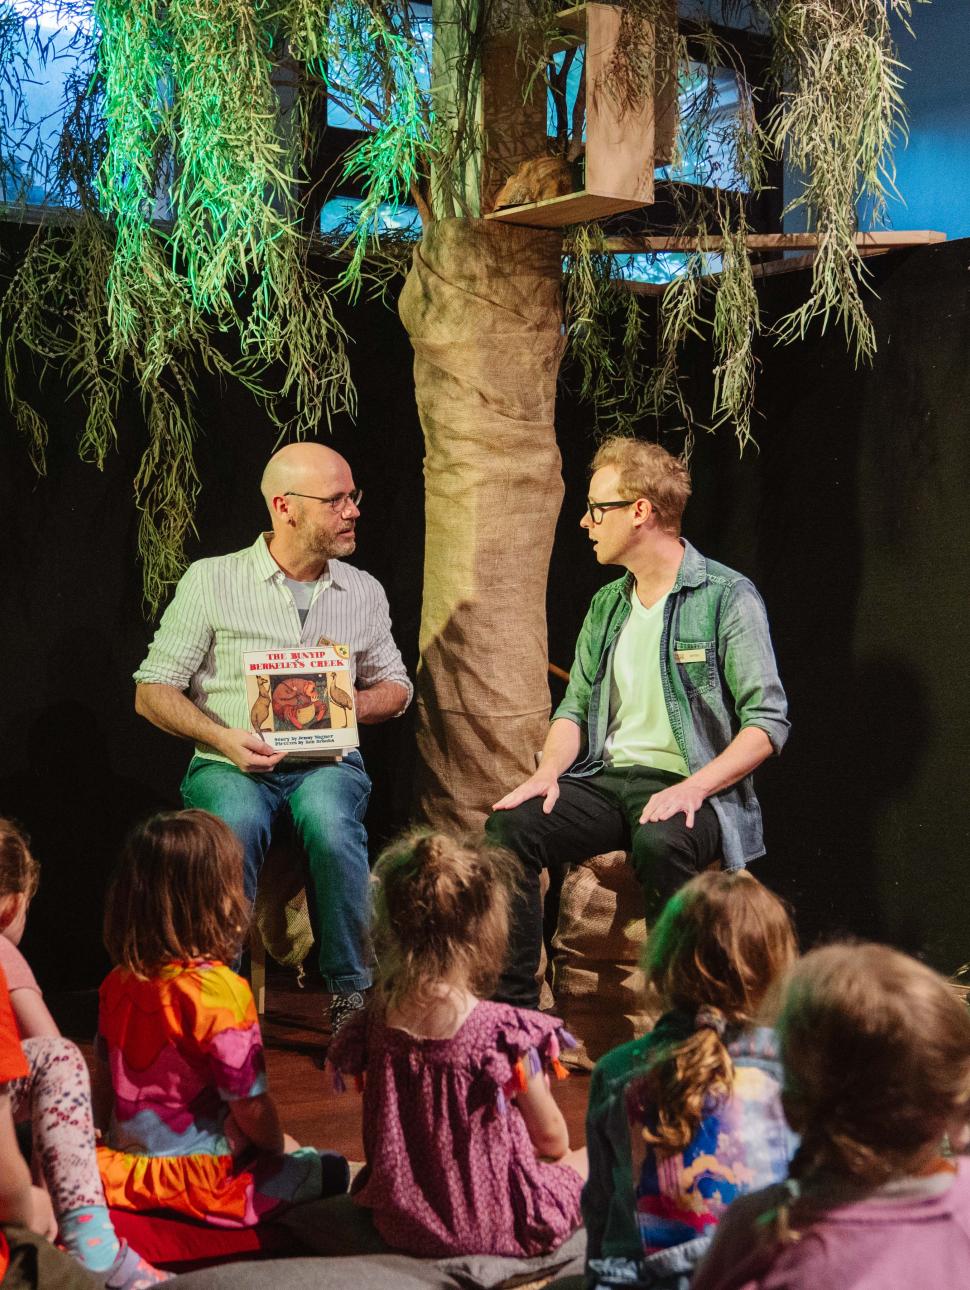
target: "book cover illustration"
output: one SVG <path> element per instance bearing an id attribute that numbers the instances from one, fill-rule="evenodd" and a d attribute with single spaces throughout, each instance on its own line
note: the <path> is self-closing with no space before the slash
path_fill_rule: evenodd
<path id="1" fill-rule="evenodd" d="M 318 757 L 338 756 L 359 744 L 349 650 L 338 643 L 318 646 L 245 653 L 243 657 L 246 689 L 252 729 L 270 745 L 293 756 Z"/>

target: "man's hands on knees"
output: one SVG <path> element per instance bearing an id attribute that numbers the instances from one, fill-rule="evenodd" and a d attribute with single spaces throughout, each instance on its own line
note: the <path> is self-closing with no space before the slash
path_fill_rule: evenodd
<path id="1" fill-rule="evenodd" d="M 236 728 L 228 728 L 221 730 L 218 741 L 213 741 L 217 750 L 225 755 L 242 771 L 248 773 L 264 772 L 274 769 L 285 755 L 285 751 L 274 749 L 252 732 Z"/>
<path id="2" fill-rule="evenodd" d="M 724 751 L 684 780 L 655 794 L 647 801 L 639 820 L 641 824 L 666 820 L 679 813 L 685 814 L 687 827 L 693 827 L 696 812 L 707 798 L 734 784 L 757 768 L 774 750 L 767 733 L 757 727 L 746 727 L 741 729 Z"/>
<path id="3" fill-rule="evenodd" d="M 551 771 L 540 769 L 532 776 L 492 805 L 492 810 L 509 810 L 532 798 L 544 797 L 543 812 L 547 814 L 551 813 L 560 794 L 558 782 L 558 775 Z"/>
<path id="4" fill-rule="evenodd" d="M 570 719 L 558 718 L 551 723 L 536 772 L 493 805 L 492 810 L 509 810 L 532 798 L 543 797 L 543 813 L 551 813 L 560 794 L 558 779 L 575 762 L 579 754 L 581 739 L 580 727 Z"/>
<path id="5" fill-rule="evenodd" d="M 680 813 L 685 814 L 687 828 L 693 828 L 696 813 L 706 799 L 707 794 L 688 779 L 653 794 L 647 801 L 639 818 L 640 824 L 667 820 Z"/>

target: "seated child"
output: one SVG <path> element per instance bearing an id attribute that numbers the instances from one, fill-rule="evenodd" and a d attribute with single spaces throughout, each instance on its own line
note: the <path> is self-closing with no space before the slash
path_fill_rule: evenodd
<path id="1" fill-rule="evenodd" d="M 793 961 L 797 949 L 791 922 L 781 902 L 748 873 L 701 873 L 668 901 L 648 939 L 643 967 L 665 1010 L 651 1034 L 613 1050 L 598 1063 L 592 1077 L 586 1129 L 590 1176 L 581 1201 L 587 1230 L 587 1282 L 592 1286 L 685 1288 L 725 1209 L 736 1195 L 784 1177 L 797 1141 L 786 1127 L 781 1102 L 781 1074 L 773 1031 L 755 1024 L 769 986 Z"/>
<path id="2" fill-rule="evenodd" d="M 47 1287 L 56 1287 L 60 1290 L 98 1290 L 105 1285 L 104 1277 L 85 1270 L 79 1262 L 49 1244 L 57 1229 L 49 1195 L 43 1188 L 32 1186 L 30 1172 L 18 1144 L 13 1121 L 11 1088 L 28 1079 L 28 1066 L 21 1047 L 3 973 L 0 968 L 0 1279 L 5 1290 L 43 1290 Z"/>
<path id="3" fill-rule="evenodd" d="M 945 1135 L 953 1148 L 965 1148 L 970 1114 L 970 1015 L 964 1002 L 929 968 L 887 946 L 832 945 L 807 954 L 788 976 L 778 1026 L 784 1073 L 784 1104 L 789 1121 L 802 1137 L 786 1183 L 749 1195 L 730 1209 L 694 1282 L 695 1290 L 903 1290 L 964 1290 L 970 1283 L 970 1173 L 966 1159 L 947 1159 L 941 1154 Z"/>
<path id="4" fill-rule="evenodd" d="M 9 1108 L 16 1121 L 30 1122 L 34 1153 L 49 1196 L 48 1207 L 53 1206 L 54 1230 L 61 1245 L 112 1290 L 136 1290 L 168 1280 L 170 1276 L 151 1267 L 115 1233 L 106 1205 L 97 1164 L 88 1070 L 79 1048 L 61 1035 L 46 1006 L 31 969 L 17 947 L 25 927 L 29 904 L 38 885 L 39 869 L 22 832 L 10 821 L 0 818 L 0 968 L 9 982 L 9 1003 L 22 1046 L 23 1074 L 6 1085 Z"/>
<path id="5" fill-rule="evenodd" d="M 347 1191 L 350 1170 L 343 1156 L 301 1147 L 283 1135 L 275 1104 L 268 1093 L 260 1029 L 250 986 L 226 965 L 242 949 L 249 911 L 242 887 L 242 847 L 226 823 L 202 810 L 158 814 L 134 830 L 127 840 L 105 904 L 105 944 L 116 965 L 100 989 L 98 1053 L 109 1069 L 113 1103 L 105 1145 L 97 1152 L 106 1194 L 110 1205 L 137 1211 L 169 1210 L 222 1227 L 252 1226 L 286 1205 Z"/>
<path id="6" fill-rule="evenodd" d="M 378 1234 L 395 1249 L 425 1258 L 474 1253 L 530 1257 L 554 1250 L 580 1225 L 579 1198 L 586 1153 L 570 1153 L 566 1124 L 550 1092 L 546 1068 L 565 1074 L 557 1060 L 564 1032 L 558 1019 L 483 1000 L 496 981 L 505 957 L 512 864 L 509 855 L 482 840 L 458 841 L 440 833 L 418 830 L 389 847 L 378 860 L 374 938 L 381 978 L 367 1009 L 351 1018 L 333 1041 L 329 1055 L 340 1088 L 339 1072 L 363 1077 L 363 1130 L 366 1164 L 354 1187 L 355 1201 L 370 1210 Z"/>
<path id="7" fill-rule="evenodd" d="M 23 936 L 30 904 L 39 884 L 40 865 L 30 851 L 26 835 L 11 821 L 0 818 L 0 965 L 5 973 L 12 1007 L 21 1039 L 48 1037 L 60 1037 L 59 1028 L 48 1010 L 32 970 L 18 947 Z"/>

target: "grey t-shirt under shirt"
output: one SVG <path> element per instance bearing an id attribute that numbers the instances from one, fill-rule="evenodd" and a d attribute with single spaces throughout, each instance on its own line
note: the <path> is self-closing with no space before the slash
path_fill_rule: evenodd
<path id="1" fill-rule="evenodd" d="M 305 624 L 306 619 L 318 580 L 308 581 L 299 581 L 284 575 L 284 583 L 291 591 L 299 615 L 301 627 Z"/>

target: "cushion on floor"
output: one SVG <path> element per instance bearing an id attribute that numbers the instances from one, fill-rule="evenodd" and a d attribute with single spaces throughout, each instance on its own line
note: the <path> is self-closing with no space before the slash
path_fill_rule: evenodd
<path id="1" fill-rule="evenodd" d="M 328 1259 L 319 1257 L 247 1262 L 225 1267 L 212 1267 L 178 1276 L 166 1284 L 166 1290 L 437 1290 L 454 1290 L 458 1283 L 444 1280 L 435 1265 L 424 1267 L 421 1262 L 401 1255 L 374 1256 L 343 1259 Z"/>
<path id="2" fill-rule="evenodd" d="M 250 1262 L 222 1268 L 213 1267 L 176 1278 L 168 1284 L 171 1290 L 288 1290 L 512 1290 L 512 1286 L 524 1290 L 546 1285 L 553 1276 L 581 1274 L 585 1251 L 585 1234 L 581 1229 L 553 1254 L 534 1259 L 501 1259 L 482 1256 L 466 1256 L 438 1261 L 417 1259 L 397 1254 L 373 1254 L 350 1257 L 322 1257 Z"/>
<path id="3" fill-rule="evenodd" d="M 355 1204 L 348 1195 L 292 1207 L 277 1220 L 297 1238 L 300 1246 L 337 1259 L 347 1278 L 344 1284 L 359 1289 L 355 1274 L 352 1280 L 349 1272 L 370 1259 L 403 1258 L 387 1246 L 377 1232 L 366 1209 Z M 486 1255 L 463 1255 L 440 1259 L 406 1259 L 413 1276 L 432 1275 L 430 1284 L 443 1287 L 460 1287 L 464 1290 L 497 1290 L 501 1287 L 519 1286 L 582 1270 L 585 1257 L 585 1231 L 580 1229 L 552 1253 L 530 1258 L 515 1258 Z"/>

